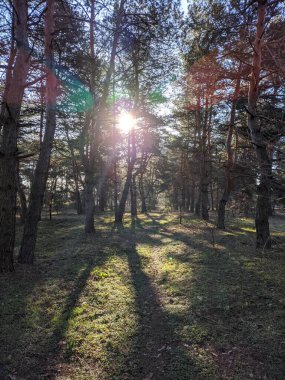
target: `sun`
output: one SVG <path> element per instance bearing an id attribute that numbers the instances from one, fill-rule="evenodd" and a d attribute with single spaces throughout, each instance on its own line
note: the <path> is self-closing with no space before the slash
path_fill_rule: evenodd
<path id="1" fill-rule="evenodd" d="M 120 113 L 119 117 L 118 121 L 119 120 L 118 126 L 121 131 L 126 133 L 130 131 L 135 125 L 135 120 L 133 116 L 128 112 L 124 111 Z"/>

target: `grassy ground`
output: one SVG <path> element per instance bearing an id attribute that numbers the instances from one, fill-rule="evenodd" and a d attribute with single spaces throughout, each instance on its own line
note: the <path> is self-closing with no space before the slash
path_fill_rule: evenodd
<path id="1" fill-rule="evenodd" d="M 75 215 L 62 215 L 41 223 L 37 248 L 37 261 L 32 268 L 17 266 L 15 273 L 0 276 L 0 379 L 20 380 L 45 379 L 68 380 L 126 380 L 241 379 L 266 379 L 283 380 L 285 376 L 285 337 L 281 335 L 285 330 L 284 262 L 285 218 L 274 217 L 271 223 L 275 242 L 274 249 L 269 253 L 255 250 L 253 223 L 250 219 L 231 220 L 228 231 L 217 231 L 211 222 L 206 223 L 191 216 L 184 216 L 180 226 L 176 214 L 152 214 L 140 217 L 138 226 L 131 228 L 128 219 L 123 230 L 114 232 L 111 215 L 97 220 L 97 235 L 89 237 L 83 233 L 83 219 Z"/>

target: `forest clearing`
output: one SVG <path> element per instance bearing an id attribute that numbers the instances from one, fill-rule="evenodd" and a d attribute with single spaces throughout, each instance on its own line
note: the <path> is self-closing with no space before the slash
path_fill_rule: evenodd
<path id="1" fill-rule="evenodd" d="M 272 230 L 276 244 L 272 252 L 261 251 L 257 253 L 254 248 L 253 219 L 233 219 L 227 231 L 217 230 L 212 222 L 205 222 L 188 214 L 184 216 L 180 225 L 178 213 L 153 213 L 141 216 L 137 226 L 132 228 L 128 214 L 125 228 L 119 232 L 113 229 L 112 216 L 99 217 L 97 237 L 82 234 L 83 218 L 73 214 L 60 215 L 40 223 L 36 263 L 33 269 L 18 267 L 12 277 L 8 275 L 0 278 L 1 292 L 0 379 L 92 379 L 96 380 L 151 379 L 284 379 L 284 335 L 285 321 L 284 274 L 285 216 L 277 216 L 272 219 Z"/>
<path id="2" fill-rule="evenodd" d="M 0 0 L 0 380 L 285 380 L 285 0 Z"/>

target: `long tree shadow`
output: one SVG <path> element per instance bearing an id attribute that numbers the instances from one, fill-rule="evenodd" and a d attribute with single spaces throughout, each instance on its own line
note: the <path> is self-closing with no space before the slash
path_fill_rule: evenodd
<path id="1" fill-rule="evenodd" d="M 53 378 L 57 364 L 69 358 L 61 354 L 68 351 L 68 347 L 61 347 L 68 326 L 68 322 L 84 288 L 92 270 L 96 266 L 102 266 L 110 254 L 108 250 L 94 248 L 95 238 L 97 244 L 98 238 L 88 237 L 82 233 L 82 226 L 78 224 L 78 219 L 71 220 L 67 223 L 65 219 L 57 218 L 51 222 L 42 222 L 41 230 L 45 229 L 44 235 L 40 232 L 37 253 L 38 257 L 36 264 L 32 268 L 17 266 L 15 274 L 2 276 L 1 281 L 6 281 L 6 292 L 0 295 L 1 308 L 0 315 L 2 322 L 0 334 L 0 378 L 7 380 L 14 376 L 19 376 L 26 379 L 40 379 Z"/>
<path id="2" fill-rule="evenodd" d="M 215 244 L 211 244 L 211 237 L 205 229 L 192 236 L 188 234 L 187 230 L 176 232 L 168 228 L 162 228 L 160 234 L 183 243 L 178 250 L 173 250 L 171 257 L 174 270 L 167 272 L 164 279 L 166 289 L 177 302 L 183 303 L 187 300 L 185 308 L 175 310 L 174 315 L 179 324 L 180 336 L 182 335 L 191 342 L 196 343 L 201 352 L 201 356 L 212 356 L 219 369 L 218 375 L 220 379 L 252 378 L 259 379 L 281 379 L 284 375 L 284 357 L 282 347 L 282 331 L 284 331 L 284 307 L 280 301 L 282 297 L 282 285 L 284 281 L 284 255 L 280 252 L 265 254 L 256 251 L 248 236 L 244 235 L 240 238 L 235 237 L 235 244 L 232 236 L 217 239 Z"/>
<path id="3" fill-rule="evenodd" d="M 61 345 L 66 345 L 65 336 L 68 328 L 68 324 L 71 316 L 85 287 L 91 272 L 95 265 L 102 265 L 106 258 L 105 254 L 103 257 L 90 257 L 82 268 L 79 275 L 73 285 L 73 289 L 65 300 L 65 304 L 62 310 L 60 317 L 55 325 L 51 336 L 47 338 L 43 338 L 42 345 L 49 348 L 48 356 L 46 358 L 46 365 L 42 369 L 43 378 L 47 373 L 50 379 L 55 378 L 58 373 L 58 365 L 69 361 L 69 358 L 72 354 L 72 347 L 65 347 Z"/>
<path id="4" fill-rule="evenodd" d="M 129 268 L 136 306 L 138 330 L 131 336 L 127 334 L 131 352 L 119 349 L 106 354 L 107 363 L 113 364 L 104 379 L 129 380 L 155 379 L 180 380 L 253 378 L 282 379 L 283 364 L 281 331 L 282 323 L 282 294 L 280 290 L 281 278 L 280 272 L 273 275 L 269 271 L 276 271 L 276 259 L 281 265 L 284 260 L 284 255 L 269 257 L 257 257 L 246 252 L 234 252 L 227 240 L 223 240 L 223 250 L 214 248 L 209 231 L 197 230 L 193 236 L 185 229 L 155 223 L 152 228 L 124 230 L 118 235 L 114 233 L 112 250 L 107 249 L 110 244 L 110 231 L 94 239 L 84 236 L 77 222 L 66 227 L 66 221 L 58 219 L 50 230 L 56 232 L 57 240 L 51 236 L 39 245 L 44 248 L 38 263 L 28 277 L 24 278 L 20 271 L 6 288 L 6 293 L 0 298 L 0 305 L 5 305 L 0 311 L 0 316 L 5 323 L 1 326 L 3 332 L 10 322 L 11 328 L 0 339 L 6 338 L 6 342 L 1 342 L 0 359 L 0 378 L 10 380 L 12 375 L 9 355 L 13 352 L 16 374 L 27 380 L 54 379 L 61 375 L 56 371 L 73 357 L 72 347 L 67 347 L 65 338 L 72 315 L 94 267 L 102 267 L 111 254 L 122 257 Z M 156 277 L 153 262 L 142 255 L 141 250 L 144 244 L 153 247 L 153 253 L 162 246 L 173 245 L 167 252 L 171 252 L 170 270 L 164 274 L 162 283 Z M 59 303 L 56 317 L 49 309 L 54 306 L 47 302 Z M 210 368 L 205 370 L 209 357 L 214 358 L 213 363 L 208 363 Z M 128 277 L 121 272 L 122 281 L 127 283 Z M 22 295 L 20 301 L 13 298 L 18 294 Z M 119 247 L 115 252 L 113 246 Z"/>
<path id="5" fill-rule="evenodd" d="M 171 318 L 163 308 L 161 301 L 161 297 L 155 284 L 155 279 L 146 274 L 144 270 L 142 260 L 137 250 L 137 241 L 135 236 L 133 236 L 132 247 L 127 250 L 128 261 L 134 287 L 136 300 L 136 305 L 138 316 L 138 330 L 136 334 L 136 342 L 132 350 L 132 354 L 126 362 L 128 377 L 120 377 L 132 380 L 150 379 L 155 380 L 172 379 L 198 379 L 201 368 L 194 363 L 187 352 L 187 348 L 175 332 L 175 324 L 173 324 Z"/>

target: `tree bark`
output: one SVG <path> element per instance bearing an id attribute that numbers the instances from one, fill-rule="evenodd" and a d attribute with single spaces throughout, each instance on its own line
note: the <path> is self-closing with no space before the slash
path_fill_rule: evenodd
<path id="1" fill-rule="evenodd" d="M 26 197 L 21 180 L 19 171 L 19 167 L 18 166 L 17 173 L 17 186 L 18 194 L 20 209 L 20 217 L 21 223 L 25 223 L 27 212 L 27 204 Z"/>
<path id="2" fill-rule="evenodd" d="M 125 182 L 121 198 L 118 206 L 118 210 L 115 216 L 115 224 L 120 225 L 123 223 L 123 218 L 125 211 L 126 203 L 128 195 L 129 190 L 131 185 L 132 177 L 132 171 L 133 169 L 130 165 L 128 168 L 126 181 Z"/>
<path id="3" fill-rule="evenodd" d="M 200 195 L 201 207 L 201 215 L 204 220 L 209 220 L 208 205 L 209 202 L 208 197 L 209 173 L 209 162 L 208 151 L 206 147 L 207 135 L 207 111 L 203 123 L 201 119 L 201 113 L 202 112 L 198 111 L 198 118 L 197 120 L 201 127 L 202 122 L 202 130 L 201 153 L 201 168 L 200 187 L 200 191 L 201 197 Z"/>
<path id="4" fill-rule="evenodd" d="M 129 132 L 128 141 L 128 160 L 127 175 L 122 194 L 118 207 L 118 210 L 115 216 L 115 224 L 120 225 L 123 223 L 123 218 L 125 211 L 126 203 L 128 195 L 132 182 L 132 180 L 133 170 L 136 158 L 135 143 L 135 133 L 133 129 Z"/>
<path id="5" fill-rule="evenodd" d="M 137 219 L 137 190 L 136 181 L 136 177 L 133 173 L 132 177 L 131 190 L 131 213 L 132 223 L 135 223 Z"/>
<path id="6" fill-rule="evenodd" d="M 73 146 L 69 136 L 68 127 L 69 126 L 65 125 L 65 131 L 69 148 L 71 154 L 72 160 L 72 166 L 73 176 L 75 187 L 75 202 L 76 206 L 77 214 L 80 215 L 83 213 L 82 203 L 81 198 L 79 186 L 79 176 L 80 176 L 76 159 Z"/>
<path id="7" fill-rule="evenodd" d="M 106 184 L 107 186 L 107 182 L 105 180 L 104 182 L 101 187 L 100 185 L 98 190 L 99 196 L 99 208 L 100 212 L 104 212 L 106 207 L 107 201 L 106 196 L 108 195 L 106 194 L 108 190 Z"/>
<path id="8" fill-rule="evenodd" d="M 27 24 L 28 6 L 27 1 L 19 0 L 13 0 L 15 25 L 16 55 L 14 67 L 12 72 L 7 73 L 7 86 L 4 92 L 3 106 L 1 112 L 2 134 L 1 138 L 0 159 L 0 208 L 1 212 L 0 229 L 0 271 L 14 271 L 13 257 L 15 238 L 16 205 L 17 185 L 17 156 L 18 152 L 17 147 L 18 127 L 25 84 L 30 64 L 30 50 L 28 44 L 28 31 Z M 10 64 L 14 59 L 14 50 L 11 49 Z"/>
<path id="9" fill-rule="evenodd" d="M 267 0 L 258 0 L 258 17 L 256 27 L 256 33 L 253 45 L 253 54 L 248 96 L 248 125 L 251 135 L 251 140 L 254 146 L 259 166 L 260 175 L 259 184 L 257 188 L 258 196 L 256 208 L 255 224 L 256 228 L 256 248 L 271 248 L 271 242 L 269 224 L 269 210 L 271 190 L 271 180 L 272 174 L 270 158 L 268 156 L 266 143 L 262 135 L 261 128 L 258 118 L 257 111 L 257 103 L 259 96 L 260 86 L 259 88 L 261 67 L 262 49 L 263 38 L 265 30 L 266 15 L 267 7 Z"/>
<path id="10" fill-rule="evenodd" d="M 94 221 L 95 205 L 93 191 L 94 190 L 93 173 L 86 173 L 85 180 L 85 193 L 84 191 L 85 199 L 85 232 L 88 233 L 93 233 L 95 232 Z"/>
<path id="11" fill-rule="evenodd" d="M 190 210 L 193 214 L 195 210 L 195 183 L 196 182 L 192 181 L 191 188 L 191 194 L 190 198 L 191 196 Z"/>
<path id="12" fill-rule="evenodd" d="M 55 28 L 54 24 L 55 4 L 55 0 L 47 0 L 47 10 L 45 16 L 45 54 L 47 74 L 46 93 L 46 126 L 43 140 L 33 179 L 29 200 L 29 205 L 18 259 L 18 263 L 33 264 L 36 243 L 38 223 L 42 208 L 44 195 L 48 174 L 50 159 L 56 124 L 56 103 L 57 81 L 54 72 L 53 36 Z"/>
<path id="13" fill-rule="evenodd" d="M 195 214 L 196 216 L 200 216 L 201 214 L 201 189 L 199 184 L 198 191 L 198 195 L 195 205 Z"/>
<path id="14" fill-rule="evenodd" d="M 141 213 L 146 214 L 147 212 L 146 197 L 144 189 L 144 180 L 143 178 L 144 172 L 142 171 L 139 178 L 139 190 L 141 201 Z"/>
<path id="15" fill-rule="evenodd" d="M 236 155 L 233 157 L 232 144 L 232 139 L 234 131 L 235 120 L 236 108 L 237 101 L 240 90 L 241 74 L 241 63 L 239 66 L 238 75 L 236 83 L 232 105 L 230 115 L 230 120 L 228 132 L 226 150 L 227 148 L 227 161 L 225 169 L 225 186 L 222 197 L 219 203 L 218 212 L 218 216 L 217 227 L 221 229 L 225 229 L 225 213 L 226 205 L 229 199 L 231 192 L 233 184 L 232 183 L 232 170 L 235 163 L 235 159 Z"/>

